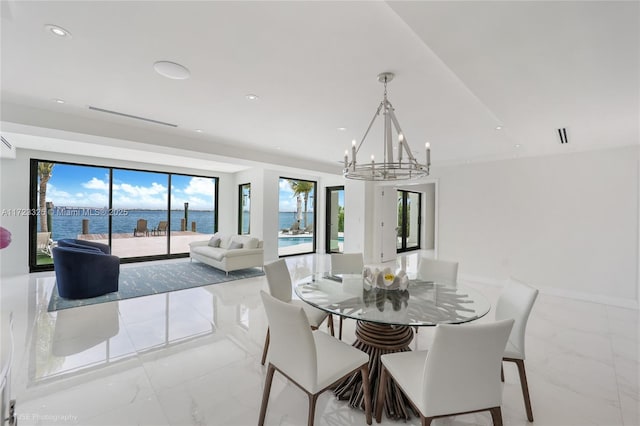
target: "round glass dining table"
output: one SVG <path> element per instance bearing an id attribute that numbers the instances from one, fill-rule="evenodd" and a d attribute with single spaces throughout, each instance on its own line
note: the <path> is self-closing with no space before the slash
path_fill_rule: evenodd
<path id="1" fill-rule="evenodd" d="M 370 358 L 369 365 L 372 405 L 375 411 L 377 386 L 381 367 L 380 356 L 387 353 L 409 351 L 409 345 L 413 338 L 413 328 L 443 324 L 460 324 L 475 320 L 487 314 L 491 306 L 487 298 L 475 290 L 462 286 L 412 279 L 405 290 L 373 287 L 366 282 L 361 274 L 331 275 L 325 273 L 309 276 L 295 286 L 295 293 L 303 301 L 330 314 L 357 320 L 355 347 L 369 354 Z M 410 419 L 410 404 L 395 383 L 390 383 L 386 390 L 385 405 L 387 417 L 398 419 Z M 341 382 L 333 391 L 339 399 L 348 399 L 351 406 L 364 409 L 364 394 L 359 372 Z"/>

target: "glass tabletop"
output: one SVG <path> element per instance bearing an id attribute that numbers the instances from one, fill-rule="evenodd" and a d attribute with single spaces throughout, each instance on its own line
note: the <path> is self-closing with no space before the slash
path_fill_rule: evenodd
<path id="1" fill-rule="evenodd" d="M 407 290 L 390 290 L 371 286 L 363 281 L 362 274 L 329 275 L 325 273 L 312 275 L 295 286 L 295 292 L 300 299 L 320 309 L 330 313 L 353 319 L 384 324 L 410 326 L 433 326 L 441 323 L 456 324 L 475 320 L 487 314 L 491 305 L 485 296 L 478 292 L 460 285 L 455 286 L 414 279 L 410 281 Z"/>

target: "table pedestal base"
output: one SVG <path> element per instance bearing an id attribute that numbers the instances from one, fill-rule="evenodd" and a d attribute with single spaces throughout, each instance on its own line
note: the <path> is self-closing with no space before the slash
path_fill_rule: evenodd
<path id="1" fill-rule="evenodd" d="M 409 345 L 413 338 L 413 332 L 409 326 L 394 326 L 358 321 L 356 329 L 356 340 L 352 346 L 369 354 L 369 374 L 373 413 L 376 409 L 376 398 L 382 366 L 380 356 L 389 353 L 409 351 Z M 386 389 L 385 402 L 385 410 L 388 418 L 399 419 L 410 419 L 411 404 L 394 381 L 389 378 Z M 352 407 L 364 409 L 364 395 L 360 372 L 357 372 L 337 385 L 333 392 L 341 400 L 348 400 Z"/>

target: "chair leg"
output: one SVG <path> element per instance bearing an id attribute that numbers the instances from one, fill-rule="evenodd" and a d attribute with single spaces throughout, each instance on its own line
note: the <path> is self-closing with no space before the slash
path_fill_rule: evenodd
<path id="1" fill-rule="evenodd" d="M 267 330 L 263 352 L 261 363 L 263 366 L 265 363 L 267 354 L 270 341 L 270 336 L 269 327 Z"/>
<path id="2" fill-rule="evenodd" d="M 490 411 L 494 426 L 503 426 L 502 416 L 500 407 L 494 407 L 490 409 Z"/>
<path id="3" fill-rule="evenodd" d="M 344 317 L 340 316 L 339 323 L 339 340 L 342 340 L 342 334 L 343 322 L 343 318 Z"/>
<path id="4" fill-rule="evenodd" d="M 421 425 L 424 426 L 430 426 L 434 418 L 432 417 L 425 417 L 421 415 Z"/>
<path id="5" fill-rule="evenodd" d="M 265 385 L 263 393 L 263 397 L 258 425 L 259 426 L 263 426 L 266 414 L 266 411 L 268 403 L 272 381 L 275 370 L 274 366 L 271 364 L 269 364 L 265 382 Z"/>
<path id="6" fill-rule="evenodd" d="M 501 381 L 504 382 L 505 380 L 503 365 L 501 362 Z"/>
<path id="7" fill-rule="evenodd" d="M 317 399 L 319 394 L 309 394 L 309 405 L 308 422 L 308 426 L 313 426 L 314 424 L 315 411 Z"/>
<path id="8" fill-rule="evenodd" d="M 381 372 L 380 379 L 377 391 L 376 400 L 376 412 L 375 414 L 376 422 L 379 423 L 381 422 L 382 412 L 384 405 L 386 385 L 387 378 L 388 372 L 384 365 L 381 365 Z"/>
<path id="9" fill-rule="evenodd" d="M 330 331 L 331 336 L 333 337 L 335 336 L 334 327 L 333 318 L 331 314 L 328 315 L 327 319 Z"/>
<path id="10" fill-rule="evenodd" d="M 526 375 L 525 369 L 524 360 L 516 359 L 514 361 L 518 368 L 521 386 L 528 420 L 533 423 L 533 417 L 531 404 Z"/>
<path id="11" fill-rule="evenodd" d="M 366 421 L 368 425 L 372 425 L 372 421 L 371 404 L 372 406 L 371 394 L 369 376 L 369 371 L 368 364 L 364 364 L 360 369 L 361 373 L 364 395 L 365 411 Z"/>

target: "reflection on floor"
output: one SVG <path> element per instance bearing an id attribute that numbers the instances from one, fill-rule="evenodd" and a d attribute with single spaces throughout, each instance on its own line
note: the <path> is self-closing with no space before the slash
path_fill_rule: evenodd
<path id="1" fill-rule="evenodd" d="M 40 273 L 2 280 L 2 317 L 14 310 L 16 345 L 12 395 L 18 399 L 19 425 L 254 425 L 257 421 L 265 372 L 259 361 L 267 327 L 266 319 L 259 297 L 259 289 L 267 289 L 265 277 L 261 277 L 176 292 L 48 313 L 46 309 L 53 283 L 53 273 Z M 536 425 L 639 425 L 639 311 L 541 295 L 534 308 L 528 327 L 527 367 Z M 306 423 L 307 399 L 295 386 L 275 375 L 266 423 L 270 425 L 300 425 Z M 325 392 L 318 401 L 316 425 L 365 425 L 363 414 Z M 506 425 L 527 425 L 516 369 L 505 364 L 503 414 Z M 295 280 L 311 272 L 328 270 L 328 258 L 325 254 L 286 258 Z M 440 420 L 436 424 L 467 425 L 491 425 L 488 412 Z M 433 331 L 425 329 L 419 332 L 411 345 L 412 349 L 426 349 Z M 409 271 L 415 271 L 418 257 L 415 253 L 399 258 L 398 265 Z M 499 287 L 467 283 L 495 301 L 500 291 Z M 345 341 L 354 341 L 355 321 L 345 321 Z M 399 424 L 393 421 L 383 420 L 384 425 Z M 417 418 L 406 424 L 418 425 Z"/>

